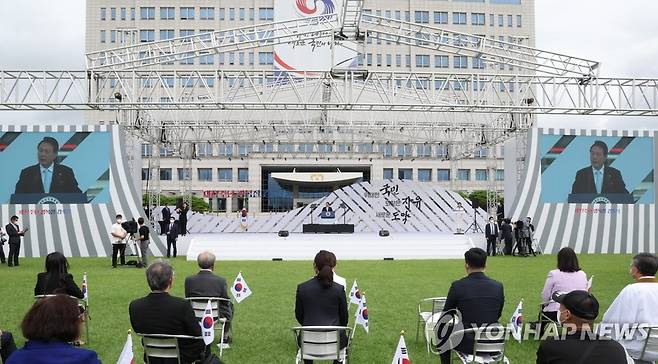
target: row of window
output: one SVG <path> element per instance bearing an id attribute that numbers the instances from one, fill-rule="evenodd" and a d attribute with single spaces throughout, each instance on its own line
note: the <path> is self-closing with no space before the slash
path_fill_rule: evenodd
<path id="1" fill-rule="evenodd" d="M 417 177 L 419 182 L 446 181 L 451 181 L 451 169 L 436 169 L 436 179 L 433 179 L 432 173 L 433 169 L 423 169 L 419 168 L 417 171 Z M 388 179 L 413 180 L 413 169 L 409 168 L 397 168 L 397 177 L 395 177 L 394 170 L 393 168 L 383 168 L 383 178 Z M 456 180 L 461 181 L 471 181 L 471 169 L 458 169 L 457 172 Z M 475 181 L 487 181 L 489 173 L 487 169 L 475 169 Z M 496 181 L 504 181 L 504 169 L 497 169 L 495 177 Z"/>
<path id="2" fill-rule="evenodd" d="M 205 7 L 199 7 L 198 15 L 200 20 L 255 20 L 256 8 L 225 8 Z M 159 20 L 195 20 L 197 12 L 195 7 L 178 7 L 178 16 L 176 16 L 176 7 L 139 7 L 139 20 L 156 20 L 156 10 L 159 10 Z M 108 8 L 102 7 L 100 10 L 100 20 L 136 20 L 136 8 L 127 8 L 123 7 L 119 8 L 113 7 L 109 8 L 109 17 L 108 14 Z M 271 21 L 274 19 L 274 9 L 270 7 L 262 7 L 257 9 L 258 15 L 258 20 Z"/>
<path id="3" fill-rule="evenodd" d="M 313 143 L 291 144 L 274 144 L 270 143 L 260 144 L 227 144 L 197 143 L 196 147 L 197 157 L 233 157 L 235 152 L 240 157 L 247 157 L 251 152 L 270 153 L 330 153 L 334 152 L 341 153 L 348 153 L 353 152 L 367 154 L 381 153 L 385 157 L 429 157 L 444 158 L 448 157 L 449 148 L 444 145 L 421 144 L 417 145 L 407 144 L 375 144 L 371 143 L 353 144 L 340 143 L 336 144 L 317 144 Z M 481 147 L 473 154 L 474 158 L 487 158 L 489 148 Z M 141 152 L 143 157 L 148 157 L 153 154 L 152 145 L 143 143 Z M 160 155 L 164 157 L 172 154 L 165 148 L 161 148 Z M 498 157 L 504 157 L 504 147 L 497 147 Z"/>
<path id="4" fill-rule="evenodd" d="M 377 54 L 367 53 L 365 56 L 365 65 L 369 66 L 388 67 L 403 67 L 402 54 Z M 428 54 L 416 54 L 415 57 L 415 67 L 422 68 L 428 68 L 434 66 L 434 68 L 450 68 L 450 57 L 447 55 L 436 55 L 432 56 Z M 461 69 L 465 69 L 469 67 L 469 58 L 471 58 L 471 64 L 473 69 L 485 69 L 485 64 L 481 58 L 457 55 L 452 57 L 453 61 L 453 68 Z M 404 67 L 411 68 L 414 64 L 412 64 L 412 56 L 408 54 L 405 57 Z M 360 65 L 364 65 L 360 59 Z"/>
<path id="5" fill-rule="evenodd" d="M 449 24 L 449 16 L 451 13 L 452 25 L 467 25 L 469 17 L 467 12 L 454 12 L 450 13 L 445 11 L 436 11 L 432 12 L 425 10 L 419 10 L 414 12 L 414 22 L 421 24 L 429 24 L 431 18 L 434 24 Z M 489 13 L 488 18 L 489 26 L 507 27 L 511 28 L 515 26 L 520 29 L 523 26 L 522 15 L 502 14 L 495 14 Z M 487 23 L 487 13 L 474 12 L 470 14 L 470 25 L 477 26 L 485 26 Z M 383 16 L 387 18 L 393 18 L 397 20 L 401 20 L 401 14 L 399 10 L 393 13 L 389 10 L 382 11 L 378 10 L 374 13 L 378 16 Z M 405 11 L 405 21 L 410 22 L 410 11 Z M 370 10 L 364 10 L 364 13 L 371 14 Z"/>
<path id="6" fill-rule="evenodd" d="M 197 181 L 210 182 L 215 181 L 212 168 L 197 168 Z M 233 168 L 217 168 L 217 181 L 224 182 L 234 182 L 233 177 Z M 192 180 L 192 171 L 188 168 L 177 168 L 178 181 L 188 180 Z M 160 180 L 165 181 L 173 181 L 173 168 L 159 168 Z M 248 182 L 249 178 L 249 173 L 248 168 L 237 168 L 237 182 Z M 147 168 L 142 168 L 142 180 L 149 180 L 151 177 L 151 170 Z"/>

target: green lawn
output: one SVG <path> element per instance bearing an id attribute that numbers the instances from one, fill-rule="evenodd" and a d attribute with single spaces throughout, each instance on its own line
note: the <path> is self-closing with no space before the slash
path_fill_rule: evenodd
<path id="1" fill-rule="evenodd" d="M 416 305 L 420 298 L 445 295 L 452 281 L 464 275 L 463 260 L 430 260 L 424 261 L 340 261 L 337 269 L 339 274 L 347 279 L 349 287 L 355 277 L 367 295 L 370 320 L 370 335 L 358 327 L 352 346 L 352 360 L 357 363 L 390 363 L 402 329 L 407 332 L 407 343 L 412 363 L 437 363 L 439 358 L 426 355 L 423 343 L 414 341 L 416 322 Z M 295 345 L 289 328 L 297 324 L 294 318 L 294 298 L 296 285 L 312 276 L 312 262 L 218 262 L 217 272 L 228 278 L 230 284 L 240 270 L 254 294 L 237 306 L 232 348 L 226 351 L 223 359 L 228 363 L 289 363 L 293 360 Z M 146 295 L 148 290 L 143 271 L 135 268 L 111 269 L 109 259 L 79 258 L 70 260 L 71 270 L 78 285 L 85 270 L 89 275 L 91 341 L 87 347 L 98 352 L 103 362 L 114 364 L 122 348 L 129 328 L 128 305 L 131 300 Z M 524 314 L 526 321 L 535 320 L 541 291 L 547 271 L 555 266 L 555 256 L 542 256 L 535 258 L 498 257 L 489 260 L 488 275 L 504 283 L 506 300 L 502 321 L 507 322 L 520 299 L 525 298 Z M 0 328 L 13 331 L 20 347 L 23 343 L 19 327 L 23 316 L 33 301 L 33 289 L 37 273 L 43 269 L 43 259 L 23 259 L 19 268 L 8 269 L 6 265 L 0 266 L 0 306 L 2 310 Z M 631 281 L 628 273 L 629 255 L 581 255 L 581 265 L 588 275 L 595 274 L 593 292 L 601 303 L 601 316 L 621 289 Z M 537 342 L 510 342 L 506 349 L 511 362 L 526 363 L 534 362 Z M 195 262 L 188 262 L 179 257 L 173 263 L 176 270 L 173 295 L 183 296 L 183 278 L 197 271 Z M 141 355 L 140 343 L 135 339 L 135 354 Z M 355 306 L 351 306 L 349 316 L 353 316 Z"/>

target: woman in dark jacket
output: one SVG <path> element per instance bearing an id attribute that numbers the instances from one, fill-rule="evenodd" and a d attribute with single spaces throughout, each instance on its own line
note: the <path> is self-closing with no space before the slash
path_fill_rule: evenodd
<path id="1" fill-rule="evenodd" d="M 65 256 L 62 253 L 54 252 L 47 255 L 45 263 L 46 272 L 39 273 L 37 277 L 37 282 L 34 291 L 35 296 L 39 295 L 64 294 L 82 299 L 84 297 L 82 292 L 73 279 L 72 275 L 68 273 L 69 265 Z"/>

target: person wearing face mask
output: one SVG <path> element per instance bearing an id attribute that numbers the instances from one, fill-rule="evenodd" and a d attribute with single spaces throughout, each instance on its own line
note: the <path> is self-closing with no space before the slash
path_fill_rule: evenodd
<path id="1" fill-rule="evenodd" d="M 485 235 L 487 242 L 487 255 L 496 256 L 496 249 L 497 239 L 499 235 L 499 231 L 498 224 L 495 222 L 493 217 L 489 217 L 489 221 L 485 228 Z"/>
<path id="2" fill-rule="evenodd" d="M 173 245 L 173 257 L 176 258 L 177 254 L 177 249 L 176 244 L 179 232 L 178 225 L 175 220 L 174 217 L 170 217 L 170 222 L 166 225 L 165 229 L 167 240 L 167 258 L 171 257 L 171 249 Z"/>
<path id="3" fill-rule="evenodd" d="M 647 253 L 639 253 L 632 260 L 629 272 L 635 282 L 622 289 L 603 316 L 602 323 L 611 324 L 647 324 L 653 326 L 658 325 L 658 282 L 656 275 L 658 268 L 658 258 L 655 254 Z M 629 338 L 612 337 L 619 340 L 632 357 L 639 357 L 644 347 L 645 340 L 639 333 Z M 644 360 L 658 360 L 658 351 L 649 350 L 645 353 Z"/>
<path id="4" fill-rule="evenodd" d="M 112 225 L 111 230 L 113 250 L 112 255 L 112 267 L 115 268 L 117 267 L 117 255 L 120 255 L 120 261 L 121 265 L 125 265 L 125 260 L 126 238 L 128 234 L 122 225 L 123 220 L 122 215 L 118 214 L 116 217 L 116 222 Z"/>
<path id="5" fill-rule="evenodd" d="M 623 347 L 617 342 L 608 338 L 598 336 L 593 331 L 593 322 L 599 314 L 599 304 L 596 298 L 589 292 L 582 290 L 575 290 L 565 294 L 557 292 L 553 295 L 553 300 L 560 304 L 558 315 L 558 321 L 566 331 L 561 337 L 549 338 L 541 342 L 536 355 L 536 364 L 542 364 L 630 364 L 634 361 L 629 357 Z"/>

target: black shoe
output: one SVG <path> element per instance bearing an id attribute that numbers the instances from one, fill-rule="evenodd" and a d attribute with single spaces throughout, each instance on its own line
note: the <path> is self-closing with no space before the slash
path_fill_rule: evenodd
<path id="1" fill-rule="evenodd" d="M 112 265 L 112 268 L 117 268 L 117 266 L 116 265 Z"/>

